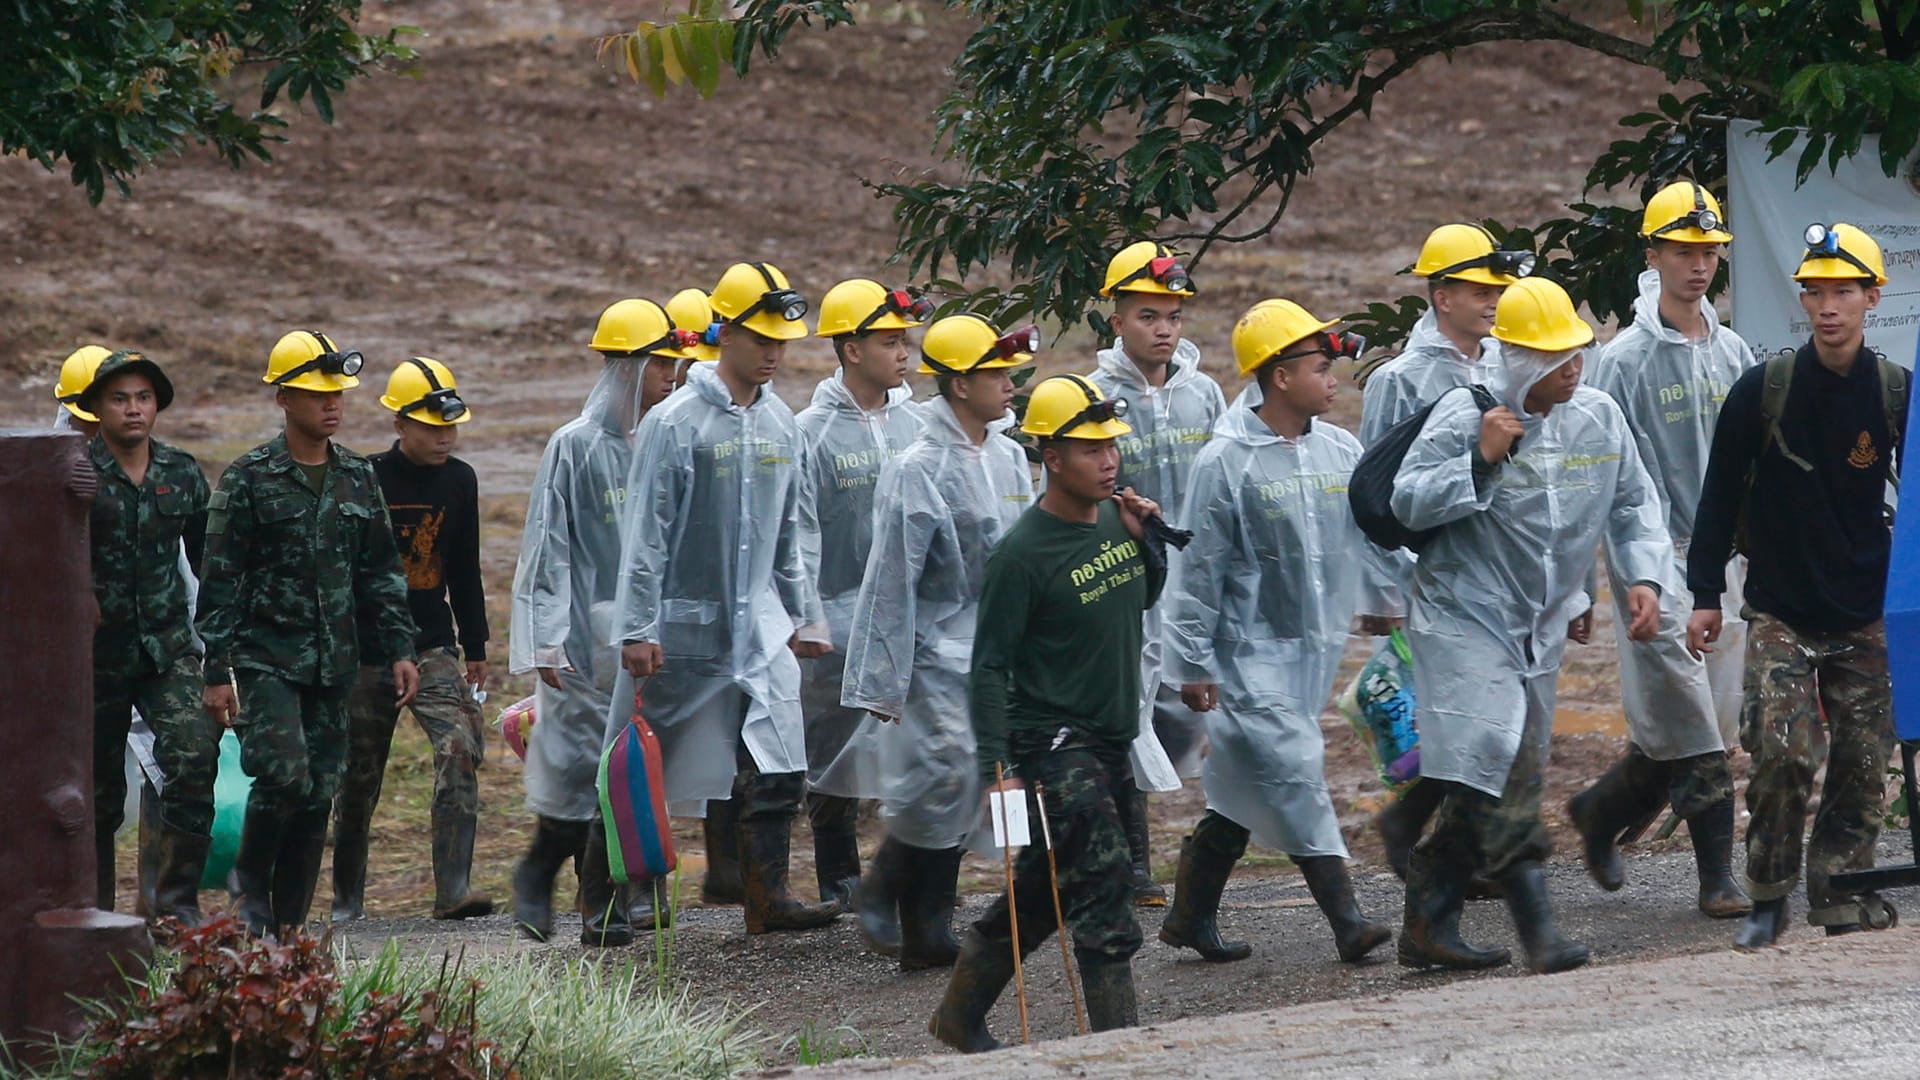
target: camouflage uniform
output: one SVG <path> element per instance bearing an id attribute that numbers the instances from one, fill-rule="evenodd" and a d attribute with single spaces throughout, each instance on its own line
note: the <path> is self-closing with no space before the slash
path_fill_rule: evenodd
<path id="1" fill-rule="evenodd" d="M 1127 745 L 1103 746 L 1083 736 L 1072 736 L 1057 749 L 1048 750 L 1056 735 L 1015 731 L 1008 736 L 1014 776 L 1025 781 L 1034 840 L 1015 859 L 1013 898 L 1017 898 L 1022 955 L 1032 952 L 1057 929 L 1046 849 L 1032 796 L 1036 782 L 1045 792 L 1048 828 L 1054 845 L 1062 908 L 1082 965 L 1126 964 L 1143 943 L 1130 879 L 1131 851 L 1119 808 L 1136 790 Z M 994 949 L 1011 951 L 1008 895 L 1002 894 L 972 926 Z"/>
<path id="2" fill-rule="evenodd" d="M 408 611 L 406 582 L 376 476 L 366 458 L 330 443 L 328 467 L 316 491 L 280 436 L 242 456 L 228 467 L 211 499 L 198 628 L 206 646 L 206 682 L 213 686 L 237 679 L 241 710 L 234 726 L 240 740 L 242 768 L 254 779 L 239 862 L 247 921 L 257 929 L 304 920 L 325 837 L 328 812 L 347 765 L 348 697 L 359 669 L 355 609 L 365 606 L 378 639 L 376 651 L 396 661 L 414 659 L 414 626 Z M 297 873 L 288 875 L 285 860 L 298 859 Z M 249 871 L 269 872 L 249 886 Z M 276 864 L 287 884 L 272 880 Z"/>
<path id="3" fill-rule="evenodd" d="M 1805 633 L 1770 615 L 1750 611 L 1741 743 L 1754 760 L 1746 798 L 1752 817 L 1747 832 L 1746 889 L 1756 902 L 1788 896 L 1799 881 L 1807 804 L 1819 762 L 1816 747 L 1824 707 L 1828 748 L 1826 777 L 1805 858 L 1811 924 L 1849 927 L 1863 921 L 1857 897 L 1835 893 L 1826 882 L 1833 871 L 1871 867 L 1883 819 L 1885 776 L 1893 738 L 1891 695 L 1884 624 L 1879 622 L 1845 633 Z"/>
<path id="4" fill-rule="evenodd" d="M 156 759 L 167 782 L 160 802 L 165 828 L 199 837 L 210 836 L 214 779 L 217 769 L 219 729 L 201 709 L 199 660 L 192 636 L 187 586 L 178 569 L 182 535 L 208 506 L 209 485 L 192 455 L 156 440 L 149 440 L 150 462 L 142 483 L 134 485 L 98 435 L 87 446 L 101 483 L 90 509 L 92 577 L 100 614 L 94 642 L 94 796 L 96 837 L 102 851 L 100 906 L 110 911 L 113 904 L 112 838 L 122 821 L 125 796 L 124 758 L 132 708 L 138 708 L 156 734 Z"/>
<path id="5" fill-rule="evenodd" d="M 458 650 L 448 647 L 433 647 L 418 656 L 420 680 L 418 694 L 408 708 L 435 750 L 433 813 L 466 816 L 478 814 L 479 802 L 476 769 L 483 755 L 483 722 Z M 390 665 L 362 665 L 350 696 L 349 762 L 338 810 L 342 824 L 336 824 L 336 832 L 356 828 L 363 834 L 378 802 L 393 735 L 400 711 Z"/>

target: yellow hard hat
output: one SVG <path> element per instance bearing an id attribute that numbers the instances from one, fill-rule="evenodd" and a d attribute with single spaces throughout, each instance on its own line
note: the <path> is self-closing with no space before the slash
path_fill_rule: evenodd
<path id="1" fill-rule="evenodd" d="M 99 417 L 78 407 L 79 398 L 91 384 L 95 372 L 102 362 L 111 355 L 111 351 L 98 345 L 86 345 L 74 351 L 62 362 L 55 389 L 56 400 L 73 416 L 85 422 L 96 423 Z"/>
<path id="2" fill-rule="evenodd" d="M 324 392 L 342 391 L 358 385 L 357 375 L 365 363 L 359 351 L 342 351 L 322 332 L 300 330 L 285 334 L 272 349 L 263 382 L 279 387 Z"/>
<path id="3" fill-rule="evenodd" d="M 1543 278 L 1527 278 L 1508 288 L 1498 301 L 1492 335 L 1496 340 L 1544 352 L 1561 352 L 1589 345 L 1596 337 L 1591 327 L 1579 317 L 1567 292 L 1559 285 Z"/>
<path id="4" fill-rule="evenodd" d="M 1245 313 L 1232 329 L 1231 342 L 1238 370 L 1243 377 L 1250 375 L 1289 347 L 1311 336 L 1329 330 L 1338 320 L 1321 320 L 1293 301 L 1276 298 L 1259 301 Z M 1350 335 L 1340 335 L 1359 342 L 1363 348 L 1365 342 Z"/>
<path id="5" fill-rule="evenodd" d="M 1536 262 L 1534 252 L 1499 250 L 1491 233 L 1477 224 L 1455 223 L 1442 226 L 1432 231 L 1423 244 L 1412 273 L 1416 276 L 1440 280 L 1455 280 L 1495 286 L 1509 286 L 1532 273 Z"/>
<path id="6" fill-rule="evenodd" d="M 1045 379 L 1035 387 L 1028 402 L 1021 427 L 1024 434 L 1040 438 L 1067 438 L 1091 440 L 1113 439 L 1131 432 L 1133 428 L 1122 420 L 1129 409 L 1126 398 L 1107 399 L 1089 380 L 1077 375 L 1061 375 Z"/>
<path id="7" fill-rule="evenodd" d="M 682 349 L 697 338 L 697 333 L 677 331 L 666 311 L 654 301 L 642 299 L 624 299 L 609 306 L 599 318 L 590 347 L 609 356 L 626 356 Z"/>
<path id="8" fill-rule="evenodd" d="M 1157 242 L 1142 240 L 1125 247 L 1109 261 L 1100 295 L 1109 298 L 1117 292 L 1135 292 L 1165 295 L 1191 296 L 1197 291 L 1179 255 L 1170 248 Z"/>
<path id="9" fill-rule="evenodd" d="M 792 288 L 786 275 L 771 264 L 760 262 L 743 262 L 731 265 L 725 270 L 710 297 L 711 306 L 724 320 L 774 340 L 794 340 L 808 336 L 803 320 L 809 309 L 808 301 Z"/>
<path id="10" fill-rule="evenodd" d="M 1004 336 L 990 321 L 976 314 L 965 313 L 939 319 L 930 325 L 921 343 L 922 363 L 918 373 L 928 375 L 959 375 L 976 371 L 1018 367 L 1031 364 L 1039 344 L 1039 332 L 1036 326 L 1029 325 Z"/>
<path id="11" fill-rule="evenodd" d="M 816 335 L 825 338 L 876 331 L 904 330 L 919 327 L 932 312 L 934 305 L 930 300 L 904 289 L 889 290 L 875 280 L 855 278 L 838 283 L 822 298 Z"/>
<path id="12" fill-rule="evenodd" d="M 1803 237 L 1807 247 L 1792 279 L 1799 281 L 1814 279 L 1849 279 L 1870 280 L 1874 286 L 1885 286 L 1887 281 L 1881 249 L 1873 239 L 1856 227 L 1843 223 L 1827 224 L 1815 223 L 1808 226 Z"/>
<path id="13" fill-rule="evenodd" d="M 1726 243 L 1733 239 L 1732 234 L 1724 229 L 1725 219 L 1720 203 L 1703 187 L 1691 181 L 1677 181 L 1664 187 L 1648 200 L 1644 213 L 1640 235 L 1649 240 L 1665 240 L 1683 243 Z"/>
<path id="14" fill-rule="evenodd" d="M 697 288 L 687 288 L 676 293 L 665 305 L 665 310 L 675 329 L 693 332 L 697 339 L 693 344 L 678 348 L 661 349 L 658 354 L 684 360 L 709 361 L 718 360 L 719 351 L 717 343 L 718 323 L 706 292 Z"/>
<path id="15" fill-rule="evenodd" d="M 440 361 L 424 357 L 412 357 L 395 368 L 388 381 L 386 392 L 380 399 L 382 405 L 402 416 L 435 426 L 446 426 L 464 423 L 471 419 L 471 412 L 457 392 L 455 379 L 450 369 Z"/>

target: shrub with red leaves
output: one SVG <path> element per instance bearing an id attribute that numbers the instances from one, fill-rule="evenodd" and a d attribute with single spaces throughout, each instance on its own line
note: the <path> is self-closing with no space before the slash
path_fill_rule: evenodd
<path id="1" fill-rule="evenodd" d="M 328 944 L 297 932 L 280 942 L 252 938 L 238 920 L 223 916 L 170 936 L 177 967 L 164 991 L 143 987 L 118 1009 L 95 1022 L 92 1036 L 110 1047 L 85 1072 L 96 1080 L 193 1080 L 221 1077 L 274 1077 L 296 1080 L 354 1077 L 496 1080 L 515 1074 L 474 1026 L 478 983 L 468 979 L 456 992 L 448 982 L 416 995 L 372 995 L 357 1017 L 344 1018 L 338 996 L 341 985 Z"/>

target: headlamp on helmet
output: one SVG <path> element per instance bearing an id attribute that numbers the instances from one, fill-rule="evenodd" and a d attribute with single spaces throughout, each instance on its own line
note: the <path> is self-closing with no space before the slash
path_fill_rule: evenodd
<path id="1" fill-rule="evenodd" d="M 1150 279 L 1171 292 L 1184 293 L 1195 291 L 1191 276 L 1177 256 L 1168 254 L 1154 257 L 1112 285 L 1108 291 L 1119 291 L 1128 283 L 1143 279 Z"/>
<path id="2" fill-rule="evenodd" d="M 743 324 L 754 315 L 761 312 L 773 314 L 788 322 L 796 322 L 804 318 L 809 310 L 809 304 L 805 297 L 796 290 L 779 285 L 764 263 L 749 263 L 757 270 L 768 287 L 756 301 L 733 318 L 732 322 Z"/>
<path id="3" fill-rule="evenodd" d="M 1098 424 L 1114 420 L 1124 420 L 1129 412 L 1129 401 L 1119 396 L 1090 402 L 1087 406 L 1053 432 L 1053 438 L 1064 438 L 1070 430 L 1084 424 Z"/>
<path id="4" fill-rule="evenodd" d="M 1648 239 L 1657 238 L 1668 233 L 1688 229 L 1696 229 L 1703 233 L 1711 233 L 1719 231 L 1724 223 L 1718 213 L 1706 204 L 1703 189 L 1696 184 L 1691 185 L 1694 203 L 1691 211 L 1654 229 Z"/>
<path id="5" fill-rule="evenodd" d="M 1842 246 L 1837 226 L 1816 222 L 1808 225 L 1802 234 L 1807 248 L 1802 260 L 1814 258 L 1838 258 L 1860 270 L 1871 281 L 1876 281 L 1882 276 L 1856 255 Z"/>
<path id="6" fill-rule="evenodd" d="M 878 320 L 890 314 L 915 322 L 925 322 L 933 313 L 935 306 L 931 300 L 914 291 L 905 289 L 893 289 L 886 292 L 881 303 L 857 324 L 854 330 L 856 334 L 865 333 Z"/>
<path id="7" fill-rule="evenodd" d="M 357 376 L 364 366 L 364 355 L 356 350 L 341 351 L 333 347 L 330 339 L 317 332 L 309 332 L 316 340 L 325 344 L 329 348 L 313 358 L 290 369 L 271 381 L 271 385 L 283 385 L 310 371 L 317 371 L 325 375 L 352 377 Z"/>
<path id="8" fill-rule="evenodd" d="M 1013 360 L 1023 354 L 1030 354 L 1038 350 L 1040 346 L 1041 336 L 1037 326 L 1030 324 L 997 339 L 992 348 L 982 359 L 983 361 L 997 357 L 1004 360 Z"/>
<path id="9" fill-rule="evenodd" d="M 450 424 L 457 422 L 468 413 L 468 408 L 453 387 L 442 387 L 431 367 L 422 357 L 410 357 L 408 362 L 420 371 L 428 383 L 429 391 L 417 400 L 401 406 L 397 410 L 398 415 L 403 416 L 416 411 L 428 412 L 439 417 L 443 423 Z"/>
<path id="10" fill-rule="evenodd" d="M 1463 260 L 1436 270 L 1428 276 L 1436 280 L 1444 279 L 1470 269 L 1485 269 L 1494 274 L 1522 278 L 1532 275 L 1537 265 L 1537 256 L 1531 251 L 1495 250 L 1486 254 Z"/>

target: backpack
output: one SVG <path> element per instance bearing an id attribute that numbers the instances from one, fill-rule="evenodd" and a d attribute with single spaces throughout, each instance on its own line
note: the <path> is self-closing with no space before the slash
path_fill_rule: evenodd
<path id="1" fill-rule="evenodd" d="M 1735 549 L 1742 554 L 1748 554 L 1748 509 L 1755 487 L 1760 461 L 1769 447 L 1777 447 L 1782 457 L 1805 472 L 1812 472 L 1815 466 L 1790 450 L 1779 427 L 1787 404 L 1797 354 L 1795 350 L 1787 349 L 1766 361 L 1760 408 L 1763 430 L 1761 443 L 1746 475 L 1743 496 L 1736 523 Z M 1883 357 L 1878 357 L 1883 414 L 1891 445 L 1889 453 L 1900 452 L 1900 465 L 1904 466 L 1902 415 L 1905 411 L 1910 379 L 1909 371 Z M 1889 468 L 1889 483 L 1897 493 L 1899 485 L 1898 469 Z"/>
<path id="2" fill-rule="evenodd" d="M 1417 412 L 1396 424 L 1365 450 L 1355 467 L 1349 482 L 1349 503 L 1357 525 L 1372 543 L 1386 551 L 1405 548 L 1416 553 L 1423 551 L 1442 527 L 1419 530 L 1411 529 L 1394 516 L 1391 505 L 1395 479 L 1405 457 L 1435 407 L 1447 395 L 1443 394 Z M 1468 387 L 1482 415 L 1500 404 L 1484 385 L 1473 384 Z"/>

